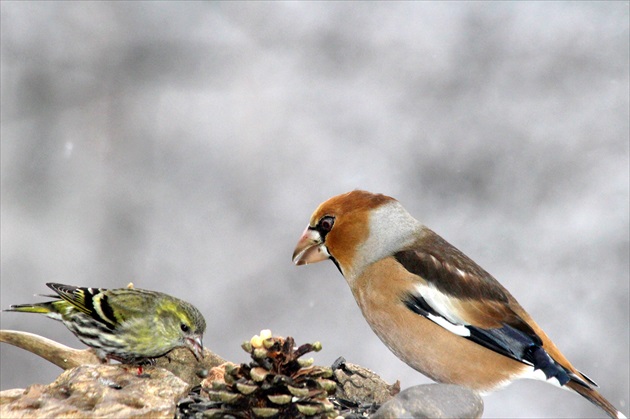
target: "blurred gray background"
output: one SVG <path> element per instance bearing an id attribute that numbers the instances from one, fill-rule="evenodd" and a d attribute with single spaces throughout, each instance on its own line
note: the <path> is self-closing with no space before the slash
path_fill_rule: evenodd
<path id="1" fill-rule="evenodd" d="M 496 3 L 253 3 L 2 2 L 1 263 L 1 307 L 40 300 L 32 294 L 49 292 L 44 282 L 107 287 L 134 285 L 170 293 L 196 304 L 209 321 L 204 344 L 232 361 L 247 361 L 238 345 L 264 327 L 302 343 L 320 340 L 325 350 L 315 355 L 316 363 L 327 364 L 342 356 L 406 387 L 430 381 L 395 358 L 369 329 L 341 276 L 331 262 L 297 268 L 290 262 L 293 249 L 314 208 L 328 197 L 357 188 L 394 195 L 414 215 L 489 270 L 511 291 L 576 366 L 600 383 L 602 393 L 628 415 L 629 389 L 629 217 L 628 2 Z M 486 398 L 486 417 L 591 417 L 604 415 L 583 399 L 540 382 L 522 381 Z M 1 389 L 51 382 L 61 370 L 16 348 L 1 344 Z M 63 325 L 33 314 L 1 313 L 1 327 L 38 333 L 76 347 L 84 347 Z"/>

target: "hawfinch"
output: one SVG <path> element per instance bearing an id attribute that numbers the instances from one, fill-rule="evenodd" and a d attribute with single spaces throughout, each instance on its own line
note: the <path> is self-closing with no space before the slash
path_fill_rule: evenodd
<path id="1" fill-rule="evenodd" d="M 396 356 L 413 368 L 438 382 L 458 384 L 482 393 L 488 393 L 521 378 L 536 378 L 576 392 L 615 418 L 626 417 L 594 389 L 597 384 L 575 368 L 509 292 L 492 276 L 460 251 L 411 216 L 398 201 L 385 195 L 357 190 L 331 198 L 316 209 L 293 254 L 295 265 L 303 265 L 331 259 L 346 280 L 365 318 L 375 333 Z"/>

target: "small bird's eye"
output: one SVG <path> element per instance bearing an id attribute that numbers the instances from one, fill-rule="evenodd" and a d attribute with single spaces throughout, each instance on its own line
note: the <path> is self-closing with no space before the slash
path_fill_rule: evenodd
<path id="1" fill-rule="evenodd" d="M 332 228 L 334 224 L 334 217 L 330 216 L 325 216 L 320 220 L 319 225 L 319 230 L 326 233 L 330 231 Z"/>
<path id="2" fill-rule="evenodd" d="M 191 329 L 190 328 L 187 324 L 183 323 L 182 324 L 181 322 L 180 327 L 183 332 L 187 332 Z"/>

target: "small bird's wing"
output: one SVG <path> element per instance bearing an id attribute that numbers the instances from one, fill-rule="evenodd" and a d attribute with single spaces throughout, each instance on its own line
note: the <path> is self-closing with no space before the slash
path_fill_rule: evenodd
<path id="1" fill-rule="evenodd" d="M 108 289 L 96 288 L 79 287 L 55 283 L 47 283 L 46 285 L 52 289 L 65 301 L 71 304 L 74 308 L 96 320 L 103 323 L 110 329 L 116 328 L 121 322 L 120 316 L 116 314 L 115 308 L 110 304 L 108 296 Z"/>
<path id="2" fill-rule="evenodd" d="M 514 298 L 493 277 L 460 251 L 433 232 L 427 231 L 425 237 L 412 248 L 398 252 L 393 256 L 405 269 L 418 277 L 418 281 L 401 298 L 406 307 L 454 333 L 503 355 L 532 366 L 536 370 L 542 370 L 547 379 L 556 378 L 561 386 L 572 380 L 586 386 L 590 386 L 582 377 L 574 374 L 572 366 L 565 367 L 552 358 L 543 347 L 543 339 L 531 324 L 518 313 L 523 311 Z"/>
<path id="3" fill-rule="evenodd" d="M 156 300 L 160 294 L 152 291 L 135 288 L 124 288 L 108 290 L 97 297 L 100 305 L 112 319 L 119 323 L 128 322 L 134 320 L 138 320 L 147 321 L 155 317 L 149 314 L 154 313 Z M 163 294 L 161 298 L 166 298 Z"/>
<path id="4" fill-rule="evenodd" d="M 56 283 L 47 283 L 46 285 L 58 294 L 57 296 L 45 295 L 49 297 L 61 298 L 71 304 L 72 306 L 85 314 L 91 315 L 93 311 L 92 300 L 94 295 L 100 291 L 100 289 L 84 288 Z"/>

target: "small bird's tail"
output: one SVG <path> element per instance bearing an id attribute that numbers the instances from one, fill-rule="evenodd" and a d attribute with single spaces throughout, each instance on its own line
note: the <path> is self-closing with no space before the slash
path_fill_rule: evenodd
<path id="1" fill-rule="evenodd" d="M 61 314 L 60 310 L 61 308 L 60 304 L 63 305 L 63 301 L 59 300 L 58 301 L 44 302 L 43 303 L 29 304 L 11 305 L 9 309 L 3 310 L 4 311 L 9 312 L 11 311 L 16 312 L 37 313 L 46 315 L 54 319 L 61 319 Z"/>
<path id="2" fill-rule="evenodd" d="M 26 312 L 33 313 L 37 313 L 46 314 L 52 311 L 53 307 L 48 303 L 42 303 L 38 304 L 27 304 L 13 305 L 8 309 L 2 311 Z"/>
<path id="3" fill-rule="evenodd" d="M 618 410 L 596 390 L 594 388 L 585 386 L 578 382 L 572 380 L 567 383 L 565 387 L 568 387 L 582 396 L 592 403 L 604 410 L 611 418 L 618 418 L 616 419 L 626 418 L 626 416 Z"/>

